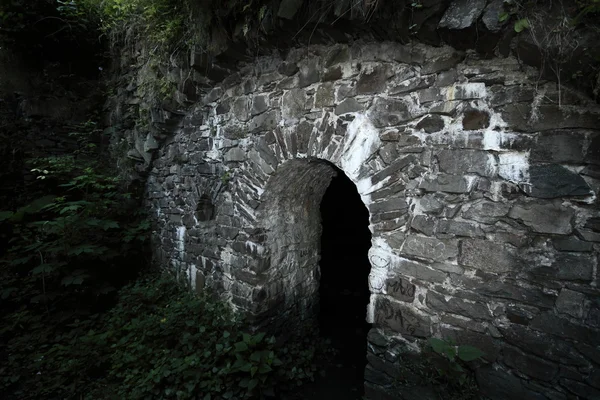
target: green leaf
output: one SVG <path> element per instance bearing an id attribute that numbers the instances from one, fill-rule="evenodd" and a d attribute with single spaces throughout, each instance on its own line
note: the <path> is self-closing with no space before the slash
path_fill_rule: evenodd
<path id="1" fill-rule="evenodd" d="M 258 380 L 256 379 L 251 379 L 248 384 L 248 390 L 250 391 L 254 389 L 258 384 Z"/>
<path id="2" fill-rule="evenodd" d="M 11 211 L 0 211 L 0 222 L 7 220 L 9 220 L 15 214 Z"/>
<path id="3" fill-rule="evenodd" d="M 54 271 L 54 265 L 46 263 L 39 265 L 32 270 L 33 275 L 37 275 L 45 273 L 50 273 Z"/>
<path id="4" fill-rule="evenodd" d="M 235 344 L 235 351 L 239 353 L 239 352 L 243 352 L 249 349 L 246 343 L 244 342 L 238 342 L 236 343 Z"/>
<path id="5" fill-rule="evenodd" d="M 507 20 L 509 17 L 510 16 L 508 12 L 504 12 L 499 15 L 498 20 L 499 22 L 503 22 Z"/>
<path id="6" fill-rule="evenodd" d="M 467 345 L 463 345 L 458 347 L 458 358 L 461 360 L 466 362 L 471 361 L 478 359 L 484 355 L 482 351 L 475 347 Z"/>
<path id="7" fill-rule="evenodd" d="M 448 344 L 444 341 L 440 339 L 436 338 L 429 338 L 428 341 L 434 351 L 439 354 L 444 354 L 445 351 L 448 346 Z"/>
<path id="8" fill-rule="evenodd" d="M 530 26 L 527 18 L 522 18 L 515 22 L 514 28 L 515 32 L 519 33 L 526 29 Z"/>

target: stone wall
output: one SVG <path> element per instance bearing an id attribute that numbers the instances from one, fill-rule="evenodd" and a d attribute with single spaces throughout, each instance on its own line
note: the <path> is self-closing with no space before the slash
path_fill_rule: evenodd
<path id="1" fill-rule="evenodd" d="M 402 391 L 394 385 L 398 351 L 407 346 L 418 350 L 419 339 L 435 336 L 473 345 L 485 350 L 485 362 L 476 372 L 482 391 L 492 399 L 591 399 L 600 397 L 600 276 L 597 269 L 600 244 L 600 217 L 597 197 L 600 186 L 600 108 L 581 95 L 539 80 L 537 71 L 521 65 L 513 57 L 485 61 L 447 47 L 407 46 L 389 43 L 356 43 L 352 45 L 310 46 L 256 59 L 215 86 L 169 129 L 176 131 L 157 152 L 147 183 L 147 201 L 155 223 L 154 239 L 156 262 L 173 268 L 198 291 L 209 286 L 265 327 L 313 318 L 319 275 L 320 200 L 335 172 L 329 162 L 340 168 L 355 184 L 370 214 L 371 246 L 370 302 L 366 319 L 374 324 L 369 336 L 369 364 L 365 372 L 367 398 L 401 399 Z M 152 119 L 162 124 L 165 117 L 158 112 Z"/>

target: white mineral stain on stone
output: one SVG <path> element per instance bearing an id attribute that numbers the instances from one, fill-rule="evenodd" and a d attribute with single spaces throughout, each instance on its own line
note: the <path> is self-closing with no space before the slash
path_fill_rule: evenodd
<path id="1" fill-rule="evenodd" d="M 361 167 L 379 148 L 381 144 L 377 130 L 366 116 L 362 114 L 356 114 L 355 118 L 348 126 L 346 137 L 340 161 L 341 167 L 349 178 L 356 182 L 358 181 L 358 173 Z M 366 188 L 358 187 L 359 194 L 363 192 Z"/>
<path id="2" fill-rule="evenodd" d="M 508 181 L 515 183 L 523 183 L 529 181 L 529 152 L 515 152 L 499 153 L 499 164 L 498 172 L 499 176 Z"/>

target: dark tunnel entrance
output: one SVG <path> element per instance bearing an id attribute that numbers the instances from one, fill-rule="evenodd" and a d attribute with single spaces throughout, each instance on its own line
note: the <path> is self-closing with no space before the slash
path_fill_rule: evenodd
<path id="1" fill-rule="evenodd" d="M 360 196 L 355 185 L 340 169 L 336 168 L 337 174 L 325 193 L 320 206 L 323 230 L 321 238 L 320 285 L 320 304 L 319 323 L 322 336 L 330 339 L 334 348 L 338 351 L 335 362 L 337 370 L 331 371 L 327 381 L 338 387 L 331 394 L 340 399 L 362 399 L 364 378 L 364 369 L 366 365 L 366 352 L 367 334 L 371 324 L 366 324 L 366 312 L 370 294 L 368 284 L 370 265 L 368 257 L 368 251 L 371 245 L 371 234 L 369 230 L 369 213 Z"/>

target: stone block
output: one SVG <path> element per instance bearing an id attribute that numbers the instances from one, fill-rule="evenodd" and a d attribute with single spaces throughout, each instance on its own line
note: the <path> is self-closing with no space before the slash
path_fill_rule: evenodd
<path id="1" fill-rule="evenodd" d="M 503 348 L 503 360 L 508 366 L 517 370 L 535 379 L 548 382 L 548 381 L 552 381 L 558 372 L 558 365 L 544 360 L 540 358 L 526 354 L 512 347 L 507 346 Z"/>
<path id="2" fill-rule="evenodd" d="M 489 272 L 498 273 L 504 273 L 518 269 L 518 264 L 513 251 L 504 245 L 485 240 L 475 239 L 466 239 L 460 241 L 460 250 L 458 260 L 459 264 Z"/>
<path id="3" fill-rule="evenodd" d="M 419 185 L 419 188 L 429 192 L 465 193 L 469 192 L 471 189 L 471 184 L 466 178 L 460 175 L 437 174 L 432 176 L 426 176 Z"/>
<path id="4" fill-rule="evenodd" d="M 539 394 L 525 388 L 521 380 L 517 377 L 501 369 L 497 369 L 490 365 L 476 370 L 476 380 L 482 394 L 491 400 L 505 400 L 509 399 L 530 400 L 546 400 L 546 398 Z"/>
<path id="5" fill-rule="evenodd" d="M 392 198 L 383 201 L 369 204 L 368 208 L 371 213 L 374 214 L 393 211 L 398 211 L 407 212 L 408 206 L 404 198 Z"/>
<path id="6" fill-rule="evenodd" d="M 435 81 L 436 75 L 427 75 L 425 76 L 418 76 L 413 78 L 407 79 L 389 88 L 388 93 L 391 95 L 398 95 L 418 90 L 427 88 L 433 85 Z"/>
<path id="7" fill-rule="evenodd" d="M 593 244 L 585 241 L 580 240 L 575 237 L 568 237 L 566 238 L 559 237 L 551 239 L 555 249 L 560 251 L 577 252 L 589 252 L 593 250 Z"/>
<path id="8" fill-rule="evenodd" d="M 246 152 L 242 149 L 238 147 L 234 147 L 236 148 L 231 148 L 224 156 L 224 161 L 227 162 L 241 162 L 245 160 L 246 158 Z"/>
<path id="9" fill-rule="evenodd" d="M 579 174 L 575 173 L 560 165 L 554 164 L 548 165 L 534 165 L 529 167 L 529 177 L 528 182 L 524 182 L 519 185 L 523 191 L 531 197 L 544 198 L 555 198 L 573 196 L 587 196 L 591 194 L 591 189 L 585 181 Z"/>
<path id="10" fill-rule="evenodd" d="M 335 110 L 335 115 L 340 115 L 348 113 L 360 112 L 364 109 L 363 105 L 353 98 L 348 98 L 336 105 Z"/>
<path id="11" fill-rule="evenodd" d="M 305 112 L 306 99 L 306 94 L 305 90 L 301 89 L 292 89 L 284 93 L 283 98 L 282 114 L 282 118 L 292 120 L 296 120 L 300 118 Z"/>
<path id="12" fill-rule="evenodd" d="M 411 221 L 410 227 L 428 236 L 432 236 L 434 232 L 435 220 L 434 218 L 423 215 L 415 215 Z"/>
<path id="13" fill-rule="evenodd" d="M 481 228 L 474 224 L 467 222 L 458 221 L 452 220 L 440 220 L 437 227 L 436 232 L 443 234 L 449 234 L 457 236 L 470 237 L 485 237 L 484 233 Z"/>
<path id="14" fill-rule="evenodd" d="M 377 65 L 370 66 L 364 69 L 362 73 L 358 77 L 356 87 L 357 94 L 361 95 L 370 94 L 379 94 L 385 90 L 387 78 L 391 77 L 391 68 L 385 64 L 375 64 Z"/>
<path id="15" fill-rule="evenodd" d="M 441 170 L 446 173 L 458 175 L 471 173 L 489 177 L 494 176 L 496 163 L 494 156 L 485 151 L 461 149 L 459 150 L 442 150 L 436 156 Z"/>
<path id="16" fill-rule="evenodd" d="M 485 8 L 487 1 L 485 0 L 457 0 L 452 2 L 442 17 L 439 23 L 439 27 L 455 30 L 461 30 L 473 26 Z"/>
<path id="17" fill-rule="evenodd" d="M 315 97 L 315 101 L 314 108 L 321 108 L 331 106 L 334 104 L 334 97 L 333 84 L 321 84 L 318 88 Z"/>
<path id="18" fill-rule="evenodd" d="M 486 320 L 491 320 L 492 316 L 489 310 L 485 304 L 466 300 L 455 297 L 450 297 L 448 298 L 429 289 L 426 296 L 426 303 L 429 308 L 436 310 L 456 314 L 470 318 Z"/>
<path id="19" fill-rule="evenodd" d="M 420 337 L 430 337 L 430 332 L 431 321 L 429 316 L 423 314 L 412 307 L 404 303 L 393 301 L 384 297 L 377 297 L 375 307 L 375 323 L 384 327 L 405 335 Z"/>
<path id="20" fill-rule="evenodd" d="M 253 97 L 252 103 L 251 114 L 254 116 L 262 113 L 268 110 L 268 97 L 265 95 L 258 95 Z"/>
<path id="21" fill-rule="evenodd" d="M 563 205 L 554 203 L 544 203 L 536 202 L 534 203 L 519 203 L 514 205 L 511 209 L 508 215 L 509 217 L 520 221 L 525 225 L 531 228 L 536 232 L 540 233 L 561 234 L 565 235 L 571 233 L 573 229 L 572 225 L 572 221 L 574 217 L 574 212 L 572 208 Z"/>
<path id="22" fill-rule="evenodd" d="M 396 299 L 404 302 L 411 303 L 414 301 L 416 287 L 407 280 L 396 276 L 388 278 L 385 284 L 385 292 Z"/>
<path id="23" fill-rule="evenodd" d="M 560 337 L 567 338 L 591 345 L 596 346 L 600 346 L 600 335 L 598 331 L 585 326 L 576 324 L 565 319 L 558 317 L 551 312 L 547 311 L 539 315 L 533 319 L 530 325 L 533 329 Z"/>
<path id="24" fill-rule="evenodd" d="M 255 133 L 259 132 L 264 131 L 274 130 L 277 126 L 279 119 L 277 111 L 271 111 L 259 115 L 254 117 L 248 124 L 250 132 Z"/>
<path id="25" fill-rule="evenodd" d="M 564 288 L 560 292 L 558 297 L 556 301 L 556 308 L 559 313 L 567 314 L 569 316 L 581 319 L 583 316 L 584 307 L 585 295 L 581 293 Z"/>
<path id="26" fill-rule="evenodd" d="M 586 136 L 585 132 L 572 132 L 567 130 L 563 131 L 556 131 L 542 132 L 538 134 L 536 145 L 531 147 L 530 158 L 530 162 L 553 163 L 569 163 L 574 164 L 583 162 L 585 155 L 585 151 L 584 144 L 586 140 Z"/>
<path id="27" fill-rule="evenodd" d="M 545 308 L 550 308 L 554 307 L 555 297 L 554 295 L 548 294 L 541 290 L 534 288 L 525 288 L 506 282 L 496 281 L 486 281 L 478 283 L 474 282 L 464 285 L 480 294 L 492 297 L 517 301 L 523 303 Z"/>
<path id="28" fill-rule="evenodd" d="M 443 261 L 457 256 L 458 250 L 457 241 L 453 240 L 440 240 L 433 238 L 411 235 L 406 238 L 402 251 L 405 254 L 425 259 L 428 259 L 436 261 Z"/>
<path id="29" fill-rule="evenodd" d="M 428 115 L 416 124 L 415 129 L 422 130 L 427 133 L 432 133 L 441 131 L 445 126 L 444 120 L 441 116 L 437 115 Z"/>
<path id="30" fill-rule="evenodd" d="M 399 125 L 412 119 L 415 117 L 411 112 L 409 105 L 406 100 L 383 98 L 377 97 L 369 111 L 371 119 L 375 127 L 380 128 L 391 126 Z"/>
<path id="31" fill-rule="evenodd" d="M 582 107 L 581 109 L 561 108 L 557 105 L 538 105 L 533 111 L 531 103 L 514 103 L 505 105 L 501 110 L 503 119 L 507 124 L 509 128 L 518 131 L 528 132 L 551 131 L 558 129 L 566 129 L 574 127 L 585 129 L 596 129 L 600 118 L 599 113 Z"/>
<path id="32" fill-rule="evenodd" d="M 587 254 L 567 253 L 560 253 L 555 256 L 554 260 L 550 266 L 544 265 L 534 265 L 530 272 L 534 278 L 543 283 L 548 280 L 581 281 L 586 282 L 592 281 L 593 276 L 593 272 L 595 260 L 593 256 Z"/>

